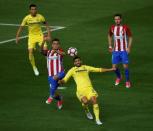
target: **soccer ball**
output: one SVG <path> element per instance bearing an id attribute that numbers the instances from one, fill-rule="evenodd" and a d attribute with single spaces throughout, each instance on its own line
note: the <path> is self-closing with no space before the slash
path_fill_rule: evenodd
<path id="1" fill-rule="evenodd" d="M 77 54 L 77 49 L 73 47 L 70 47 L 67 52 L 68 55 L 72 56 L 76 56 Z"/>

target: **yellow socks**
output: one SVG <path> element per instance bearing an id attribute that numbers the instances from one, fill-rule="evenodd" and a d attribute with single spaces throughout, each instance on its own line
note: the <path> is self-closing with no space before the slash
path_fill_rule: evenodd
<path id="1" fill-rule="evenodd" d="M 94 104 L 93 107 L 93 111 L 97 122 L 98 119 L 99 121 L 99 108 L 98 104 Z"/>
<path id="2" fill-rule="evenodd" d="M 29 54 L 29 59 L 31 64 L 34 70 L 35 67 L 36 68 L 34 56 L 33 54 Z"/>

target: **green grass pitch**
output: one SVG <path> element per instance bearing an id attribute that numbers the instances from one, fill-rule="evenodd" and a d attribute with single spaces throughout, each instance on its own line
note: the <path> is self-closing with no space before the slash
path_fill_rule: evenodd
<path id="1" fill-rule="evenodd" d="M 62 46 L 65 50 L 71 46 L 78 48 L 79 54 L 83 59 L 85 64 L 100 67 L 111 67 L 111 56 L 107 50 L 107 34 L 109 26 L 114 22 L 112 17 L 114 13 L 122 13 L 123 15 L 124 23 L 126 23 L 131 27 L 133 34 L 133 44 L 132 51 L 130 55 L 130 69 L 132 84 L 132 88 L 127 90 L 124 86 L 124 82 L 118 87 L 113 88 L 113 84 L 115 77 L 114 73 L 95 74 L 91 74 L 91 78 L 93 82 L 94 87 L 100 95 L 98 99 L 101 111 L 101 118 L 104 123 L 102 126 L 98 126 L 92 121 L 87 120 L 79 102 L 76 97 L 75 93 L 76 89 L 73 80 L 66 84 L 68 88 L 64 90 L 60 90 L 64 97 L 64 106 L 62 110 L 57 110 L 55 103 L 46 106 L 45 101 L 48 96 L 48 88 L 46 65 L 46 59 L 37 51 L 35 55 L 36 61 L 41 74 L 38 78 L 34 76 L 28 60 L 27 47 L 27 39 L 22 39 L 19 45 L 16 45 L 14 41 L 6 43 L 0 44 L 0 131 L 29 131 L 33 130 L 40 131 L 120 131 L 153 131 L 153 67 L 153 59 L 152 61 L 153 53 L 153 16 L 153 0 L 106 0 L 108 1 L 100 0 L 44 0 L 40 1 L 36 0 L 0 0 L 0 23 L 4 23 L 19 24 L 24 16 L 28 13 L 28 5 L 31 3 L 37 3 L 39 12 L 45 16 L 50 25 L 55 26 L 63 26 L 67 28 L 53 32 L 52 33 L 52 37 L 57 37 L 61 39 Z M 17 27 L 0 25 L 0 42 L 6 40 L 15 38 Z M 64 64 L 67 71 L 72 65 L 72 61 L 70 57 L 65 57 Z M 22 35 L 26 34 L 25 30 Z"/>

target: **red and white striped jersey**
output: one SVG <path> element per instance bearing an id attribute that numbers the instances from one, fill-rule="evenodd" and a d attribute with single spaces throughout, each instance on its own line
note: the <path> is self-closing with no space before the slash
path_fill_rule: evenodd
<path id="1" fill-rule="evenodd" d="M 126 51 L 126 50 L 128 46 L 128 37 L 132 36 L 132 35 L 131 31 L 127 25 L 118 25 L 120 26 L 116 25 L 112 25 L 109 30 L 109 35 L 112 36 L 113 34 L 114 42 L 114 51 Z"/>
<path id="2" fill-rule="evenodd" d="M 62 71 L 64 71 L 63 64 L 63 56 L 57 53 L 53 53 L 53 50 L 48 50 L 47 55 L 47 62 L 48 74 L 49 76 L 53 76 L 57 74 Z M 63 52 L 63 50 L 61 49 L 58 50 Z"/>

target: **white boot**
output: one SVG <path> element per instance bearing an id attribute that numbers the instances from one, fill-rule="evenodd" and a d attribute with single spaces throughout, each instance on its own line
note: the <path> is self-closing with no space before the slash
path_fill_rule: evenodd
<path id="1" fill-rule="evenodd" d="M 39 76 L 39 72 L 37 68 L 36 67 L 34 68 L 33 69 L 35 76 Z"/>
<path id="2" fill-rule="evenodd" d="M 98 125 L 102 125 L 103 124 L 100 120 L 96 120 L 96 124 Z"/>
<path id="3" fill-rule="evenodd" d="M 87 112 L 86 115 L 88 119 L 92 120 L 93 118 L 92 114 L 89 112 Z"/>

